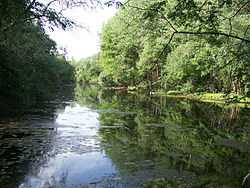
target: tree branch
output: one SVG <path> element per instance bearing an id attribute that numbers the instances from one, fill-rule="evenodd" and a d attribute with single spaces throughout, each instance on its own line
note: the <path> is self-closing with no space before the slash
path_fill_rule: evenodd
<path id="1" fill-rule="evenodd" d="M 230 38 L 234 38 L 245 42 L 248 43 L 250 43 L 250 41 L 246 39 L 233 35 L 228 34 L 219 32 L 197 32 L 181 31 L 178 31 L 174 33 L 183 34 L 199 35 L 220 35 L 225 36 Z"/>
<path id="2" fill-rule="evenodd" d="M 157 59 L 143 77 L 143 79 L 142 79 L 136 84 L 140 84 L 143 80 L 153 69 L 159 62 L 160 58 L 171 42 L 175 34 L 184 34 L 201 35 L 219 35 L 226 36 L 231 38 L 235 38 L 245 42 L 250 43 L 250 41 L 246 39 L 242 38 L 236 36 L 223 33 L 217 32 L 196 32 L 180 31 L 175 31 L 177 32 L 173 32 L 168 42 L 163 49 Z M 231 64 L 231 61 L 230 62 Z"/>
<path id="3" fill-rule="evenodd" d="M 155 9 L 147 8 L 142 8 L 133 6 L 128 3 L 128 7 L 134 8 L 139 10 L 148 11 L 155 12 L 159 13 L 161 18 L 168 22 L 168 23 L 172 29 L 176 32 L 177 32 L 177 30 L 173 25 L 164 15 L 161 11 Z"/>
<path id="4" fill-rule="evenodd" d="M 228 19 L 231 19 L 237 15 L 243 8 L 245 6 L 249 3 L 250 3 L 250 1 L 248 1 L 242 5 L 233 16 L 232 16 Z"/>
<path id="5" fill-rule="evenodd" d="M 171 36 L 170 37 L 170 38 L 168 42 L 163 49 L 157 59 L 151 67 L 146 73 L 141 80 L 140 80 L 136 83 L 137 85 L 141 83 L 146 76 L 152 71 L 154 67 L 158 64 L 161 57 L 171 42 L 173 38 L 176 33 L 177 32 L 173 32 Z"/>
<path id="6" fill-rule="evenodd" d="M 250 52 L 244 52 L 246 53 L 242 53 L 238 55 L 235 56 L 237 57 L 235 57 L 222 66 L 220 68 L 219 65 L 215 68 L 211 71 L 216 71 L 216 72 L 220 71 L 220 70 L 225 68 L 225 67 L 229 65 L 235 60 L 241 56 L 245 55 L 250 53 Z"/>

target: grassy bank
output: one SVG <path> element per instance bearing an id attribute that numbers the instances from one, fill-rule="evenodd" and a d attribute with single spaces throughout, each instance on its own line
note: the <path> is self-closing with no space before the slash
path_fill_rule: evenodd
<path id="1" fill-rule="evenodd" d="M 216 93 L 204 93 L 200 92 L 192 93 L 185 93 L 178 91 L 169 91 L 165 92 L 150 92 L 151 95 L 162 95 L 170 97 L 187 98 L 201 101 L 206 102 L 228 103 L 238 103 L 236 104 L 242 107 L 246 107 L 246 105 L 249 109 L 250 105 L 250 98 L 239 95 L 230 94 Z"/>
<path id="2" fill-rule="evenodd" d="M 208 100 L 226 102 L 244 103 L 250 103 L 250 99 L 249 97 L 245 97 L 240 95 L 229 94 L 217 93 L 206 93 L 202 92 L 190 93 L 182 93 L 178 91 L 168 91 L 167 93 L 166 91 L 166 95 L 171 96 L 182 96 L 187 97 L 200 99 L 204 100 Z"/>
<path id="3" fill-rule="evenodd" d="M 148 93 L 151 95 L 160 96 L 176 97 L 181 98 L 186 98 L 200 101 L 207 102 L 227 103 L 231 103 L 236 104 L 242 107 L 250 107 L 250 98 L 244 96 L 232 94 L 216 93 L 197 92 L 193 93 L 186 93 L 179 91 L 172 90 L 168 91 L 157 91 L 145 92 Z M 141 90 L 138 90 L 134 87 L 128 87 L 127 90 L 131 92 L 139 91 Z"/>

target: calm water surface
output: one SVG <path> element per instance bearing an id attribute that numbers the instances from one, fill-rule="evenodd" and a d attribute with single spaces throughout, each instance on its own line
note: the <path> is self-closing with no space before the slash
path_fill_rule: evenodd
<path id="1" fill-rule="evenodd" d="M 249 108 L 211 103 L 198 102 L 182 99 L 133 94 L 120 91 L 113 91 L 103 90 L 94 86 L 78 86 L 65 88 L 58 100 L 48 102 L 45 106 L 33 109 L 21 117 L 0 119 L 0 187 L 18 187 L 22 188 L 33 187 L 148 187 L 155 185 L 161 186 L 184 187 L 240 187 L 243 183 L 245 187 L 249 186 L 249 179 L 245 178 L 250 168 L 249 121 Z"/>

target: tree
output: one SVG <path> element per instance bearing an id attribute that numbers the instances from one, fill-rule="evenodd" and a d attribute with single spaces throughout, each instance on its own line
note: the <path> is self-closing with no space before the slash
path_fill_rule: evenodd
<path id="1" fill-rule="evenodd" d="M 173 39 L 177 34 L 195 35 L 204 36 L 209 40 L 213 40 L 217 41 L 224 37 L 228 38 L 227 41 L 230 41 L 230 39 L 235 39 L 241 41 L 236 45 L 241 46 L 243 41 L 246 45 L 250 43 L 249 36 L 249 24 L 244 24 L 244 20 L 245 21 L 249 20 L 248 9 L 249 1 L 236 1 L 228 0 L 218 1 L 205 0 L 207 1 L 195 0 L 173 1 L 158 0 L 150 1 L 146 0 L 144 5 L 142 6 L 133 5 L 134 1 L 127 1 L 125 6 L 131 7 L 139 11 L 143 11 L 144 19 L 153 20 L 161 20 L 165 23 L 162 29 L 162 33 L 166 30 L 170 30 L 169 36 L 169 40 L 166 46 L 168 46 Z M 241 18 L 241 27 L 240 32 L 238 27 L 239 15 Z M 157 60 L 153 65 L 153 68 L 158 62 Z M 249 52 L 243 52 L 243 55 L 250 53 Z M 164 51 L 167 47 L 163 48 Z"/>
<path id="2" fill-rule="evenodd" d="M 147 89 L 159 89 L 182 88 L 186 91 L 199 91 L 222 92 L 249 95 L 249 62 L 249 18 L 248 9 L 249 1 L 232 1 L 228 0 L 220 1 L 215 1 L 187 0 L 183 1 L 147 0 L 142 1 L 136 0 L 124 1 L 123 6 L 112 20 L 104 27 L 102 35 L 102 50 L 100 54 L 101 60 L 105 68 L 112 75 L 113 83 L 125 85 L 135 85 Z M 182 50 L 186 50 L 193 55 L 186 56 Z M 177 75 L 181 76 L 178 82 L 175 81 Z M 115 53 L 110 54 L 111 51 Z"/>
<path id="3" fill-rule="evenodd" d="M 52 97 L 55 90 L 54 87 L 63 83 L 71 82 L 73 73 L 71 65 L 64 59 L 57 56 L 56 47 L 56 43 L 49 38 L 45 33 L 42 27 L 31 23 L 27 23 L 17 28 L 9 30 L 6 34 L 6 39 L 0 45 L 0 88 L 1 110 L 0 108 L 1 115 L 5 114 L 12 110 L 22 111 L 27 109 L 36 102 L 44 100 L 48 97 Z"/>
<path id="4" fill-rule="evenodd" d="M 39 22 L 43 24 L 48 23 L 50 24 L 50 27 L 55 26 L 64 29 L 71 27 L 77 23 L 64 16 L 64 11 L 70 8 L 77 7 L 81 6 L 85 8 L 87 7 L 94 8 L 102 3 L 98 0 L 73 0 L 75 1 L 69 0 L 51 0 L 47 1 L 31 0 L 15 0 L 11 1 L 7 0 L 3 0 L 0 5 L 0 35 L 15 26 L 25 23 L 29 21 L 34 22 Z"/>
<path id="5" fill-rule="evenodd" d="M 75 69 L 75 78 L 77 83 L 82 83 L 80 82 L 87 83 L 96 83 L 98 82 L 98 78 L 100 73 L 101 72 L 99 63 L 97 61 L 99 57 L 98 53 L 85 59 L 81 59 L 80 61 L 72 63 Z"/>

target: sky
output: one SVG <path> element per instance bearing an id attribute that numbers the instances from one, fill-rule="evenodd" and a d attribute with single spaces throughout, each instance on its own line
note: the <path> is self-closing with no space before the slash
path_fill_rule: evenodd
<path id="1" fill-rule="evenodd" d="M 66 58 L 70 60 L 73 59 L 78 61 L 82 58 L 85 58 L 97 53 L 100 51 L 100 40 L 97 33 L 101 33 L 102 27 L 112 16 L 114 16 L 117 11 L 116 6 L 109 7 L 105 6 L 103 9 L 99 8 L 96 10 L 85 10 L 82 8 L 76 8 L 67 10 L 66 15 L 75 21 L 84 28 L 75 28 L 71 30 L 65 31 L 61 29 L 55 28 L 53 32 L 47 29 L 47 32 L 54 41 L 56 41 L 57 45 L 66 49 L 67 53 Z"/>

